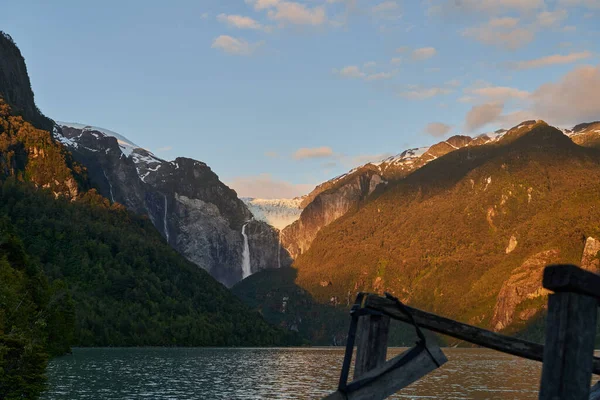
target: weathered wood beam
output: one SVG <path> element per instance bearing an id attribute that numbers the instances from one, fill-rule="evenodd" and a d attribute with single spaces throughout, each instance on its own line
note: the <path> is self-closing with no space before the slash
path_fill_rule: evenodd
<path id="1" fill-rule="evenodd" d="M 600 301 L 600 275 L 596 274 L 573 265 L 551 265 L 545 268 L 543 278 L 543 287 L 556 292 L 568 292 L 577 293 L 593 297 Z"/>
<path id="2" fill-rule="evenodd" d="M 417 324 L 423 328 L 481 346 L 535 361 L 543 361 L 544 345 L 500 334 L 423 311 L 407 306 L 405 307 L 412 314 Z M 410 323 L 408 316 L 401 311 L 393 301 L 377 295 L 369 294 L 363 302 L 363 306 L 383 313 L 395 319 Z M 600 359 L 594 356 L 593 365 L 593 374 L 600 374 Z"/>
<path id="3" fill-rule="evenodd" d="M 382 365 L 364 374 L 359 380 L 368 381 L 365 385 L 353 390 L 344 393 L 337 391 L 324 398 L 324 400 L 381 400 L 386 398 L 416 381 L 445 363 L 447 359 L 441 350 L 437 345 L 428 345 L 429 352 L 426 350 L 421 351 L 416 357 L 412 358 L 410 349 L 388 361 Z M 406 364 L 398 368 L 393 368 L 396 364 L 406 362 Z"/>
<path id="4" fill-rule="evenodd" d="M 592 373 L 594 345 L 596 329 L 597 302 L 595 298 L 577 293 L 559 292 L 549 296 L 548 303 L 548 312 L 546 326 L 546 339 L 539 400 L 588 400 L 590 393 L 590 384 Z"/>
<path id="5" fill-rule="evenodd" d="M 365 315 L 358 318 L 357 341 L 357 349 L 354 374 L 354 379 L 357 379 L 369 371 L 382 365 L 386 362 L 390 317 L 385 315 Z"/>

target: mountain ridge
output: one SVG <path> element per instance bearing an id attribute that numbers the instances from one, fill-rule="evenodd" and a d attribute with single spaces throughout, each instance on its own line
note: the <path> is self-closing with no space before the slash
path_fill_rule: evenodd
<path id="1" fill-rule="evenodd" d="M 592 206 L 600 191 L 596 178 L 600 178 L 600 152 L 577 145 L 560 131 L 537 121 L 519 134 L 491 144 L 471 149 L 464 148 L 433 161 L 405 178 L 383 188 L 365 203 L 346 214 L 320 231 L 311 248 L 296 259 L 294 265 L 298 272 L 297 283 L 323 303 L 335 297 L 344 303 L 349 293 L 359 291 L 390 292 L 411 304 L 451 317 L 486 326 L 505 326 L 491 323 L 495 311 L 500 315 L 506 313 L 498 296 L 502 284 L 507 281 L 516 267 L 538 257 L 529 270 L 537 273 L 548 262 L 564 262 L 581 264 L 584 242 L 600 234 L 592 221 L 600 216 Z M 530 321 L 540 310 L 539 305 L 528 305 L 526 296 L 517 300 L 512 312 L 535 310 L 523 320 L 511 318 L 521 324 Z M 549 250 L 553 256 L 535 256 Z M 542 286 L 537 281 L 531 296 Z M 320 282 L 331 282 L 324 286 Z"/>
<path id="2" fill-rule="evenodd" d="M 154 225 L 162 234 L 165 240 L 189 260 L 210 272 L 214 277 L 227 286 L 231 286 L 243 278 L 244 248 L 247 239 L 250 252 L 250 270 L 254 272 L 267 268 L 276 268 L 290 265 L 289 255 L 280 245 L 279 231 L 263 221 L 256 219 L 243 201 L 239 199 L 236 192 L 224 184 L 206 163 L 185 157 L 178 157 L 171 161 L 167 161 L 136 145 L 124 136 L 112 131 L 83 124 L 56 125 L 54 131 L 55 138 L 69 148 L 76 160 L 88 168 L 91 184 L 98 188 L 101 194 L 113 201 L 121 203 L 138 214 L 147 214 Z M 248 235 L 242 234 L 243 225 L 248 225 Z"/>

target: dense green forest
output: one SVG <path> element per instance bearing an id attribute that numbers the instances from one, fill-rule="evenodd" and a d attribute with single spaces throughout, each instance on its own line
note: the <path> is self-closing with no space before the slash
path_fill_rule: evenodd
<path id="1" fill-rule="evenodd" d="M 0 399 L 35 399 L 45 387 L 45 368 L 49 357 L 62 354 L 69 350 L 72 339 L 75 316 L 74 305 L 64 282 L 58 279 L 49 284 L 38 262 L 27 254 L 22 242 L 6 217 L 0 217 Z"/>
<path id="2" fill-rule="evenodd" d="M 80 346 L 259 346 L 301 344 L 300 335 L 270 325 L 206 272 L 180 255 L 167 244 L 146 217 L 133 214 L 119 204 L 110 202 L 90 187 L 85 168 L 73 161 L 71 154 L 51 136 L 46 119 L 35 106 L 23 60 L 14 43 L 5 35 L 0 35 L 0 60 L 6 65 L 0 71 L 0 399 L 35 399 L 45 388 L 45 368 L 50 357 L 68 353 L 71 345 Z"/>
<path id="3" fill-rule="evenodd" d="M 53 195 L 9 178 L 0 187 L 0 214 L 9 217 L 29 254 L 42 267 L 51 282 L 61 280 L 68 284 L 75 302 L 76 318 L 74 344 L 81 346 L 202 346 L 279 345 L 294 341 L 288 333 L 271 327 L 256 312 L 250 312 L 246 306 L 204 271 L 186 260 L 168 246 L 147 218 L 134 215 L 119 205 L 110 205 L 108 201 L 91 190 L 74 202 Z"/>

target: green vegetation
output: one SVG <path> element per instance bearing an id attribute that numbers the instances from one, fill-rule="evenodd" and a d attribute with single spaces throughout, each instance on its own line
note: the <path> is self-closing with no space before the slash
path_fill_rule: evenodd
<path id="1" fill-rule="evenodd" d="M 294 265 L 298 272 L 296 284 L 305 289 L 319 302 L 326 303 L 333 297 L 346 298 L 348 291 L 390 292 L 412 305 L 469 323 L 489 327 L 495 308 L 500 306 L 497 295 L 514 270 L 535 254 L 551 249 L 556 250 L 556 262 L 580 263 L 585 237 L 599 237 L 600 155 L 599 150 L 580 147 L 557 130 L 541 123 L 514 131 L 498 144 L 460 149 L 435 160 L 401 180 L 376 193 L 364 204 L 322 229 L 308 251 L 299 256 Z M 506 253 L 512 235 L 519 241 L 514 250 Z M 513 322 L 525 325 L 516 315 Z"/>
<path id="2" fill-rule="evenodd" d="M 111 206 L 107 200 L 91 191 L 75 202 L 62 198 L 54 199 L 51 194 L 9 179 L 0 186 L 0 214 L 10 218 L 29 253 L 44 269 L 50 280 L 63 280 L 69 285 L 76 307 L 75 344 L 81 346 L 224 346 L 284 344 L 291 340 L 285 332 L 272 328 L 257 314 L 250 311 L 223 286 L 218 283 L 203 270 L 189 262 L 169 247 L 147 219 L 133 215 L 119 206 Z"/>
<path id="3" fill-rule="evenodd" d="M 295 284 L 297 272 L 293 267 L 261 271 L 243 280 L 232 288 L 233 293 L 239 297 L 243 302 L 259 312 L 270 323 L 285 329 L 296 331 L 312 345 L 328 345 L 344 343 L 349 321 L 349 315 L 345 300 L 342 308 L 329 304 L 318 304 L 308 292 Z M 352 297 L 349 302 L 355 301 Z"/>
<path id="4" fill-rule="evenodd" d="M 66 353 L 71 345 L 84 346 L 260 346 L 300 344 L 298 334 L 270 326 L 257 312 L 253 312 L 206 272 L 182 257 L 167 244 L 146 217 L 137 216 L 118 204 L 112 204 L 89 187 L 85 169 L 72 161 L 71 155 L 44 130 L 37 129 L 21 117 L 13 114 L 9 105 L 0 99 L 0 399 L 37 398 L 45 386 L 44 372 L 49 357 Z"/>
<path id="5" fill-rule="evenodd" d="M 50 285 L 38 263 L 26 254 L 23 244 L 6 218 L 0 218 L 0 399 L 34 399 L 45 389 L 45 368 L 49 357 L 62 354 L 68 351 L 72 338 L 75 315 L 73 303 L 64 283 L 57 279 Z"/>

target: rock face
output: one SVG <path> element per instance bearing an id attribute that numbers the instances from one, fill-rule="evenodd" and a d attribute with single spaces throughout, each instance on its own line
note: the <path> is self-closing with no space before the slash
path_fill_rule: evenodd
<path id="1" fill-rule="evenodd" d="M 461 148 L 469 149 L 484 145 L 497 143 L 501 141 L 505 143 L 515 140 L 531 130 L 534 126 L 538 125 L 543 121 L 528 120 L 508 130 L 503 129 L 473 137 L 458 135 L 428 147 L 409 149 L 399 154 L 385 159 L 379 162 L 366 164 L 319 185 L 309 194 L 303 197 L 300 202 L 300 207 L 303 211 L 298 220 L 283 229 L 284 246 L 294 258 L 303 252 L 307 251 L 315 237 L 316 233 L 366 198 L 355 195 L 356 182 L 361 176 L 369 179 L 373 176 L 378 176 L 381 182 L 391 183 L 400 180 L 429 163 Z M 600 148 L 600 122 L 594 122 L 576 125 L 572 130 L 561 131 L 575 143 L 585 147 L 593 147 Z M 507 254 L 513 251 L 517 244 L 517 240 L 512 238 L 507 247 Z M 336 202 L 325 201 L 320 197 L 337 198 Z M 345 194 L 349 194 L 349 198 L 345 200 L 340 200 Z"/>
<path id="2" fill-rule="evenodd" d="M 600 251 L 600 241 L 592 237 L 588 237 L 586 240 L 582 257 L 581 264 L 581 268 L 582 268 L 600 275 L 600 261 L 598 258 L 598 254 Z"/>
<path id="3" fill-rule="evenodd" d="M 380 175 L 371 172 L 358 174 L 347 180 L 337 188 L 328 190 L 317 195 L 311 203 L 301 212 L 301 218 L 282 230 L 282 242 L 284 247 L 294 259 L 307 250 L 321 228 L 342 216 L 351 208 L 356 206 L 375 190 L 383 181 Z"/>
<path id="4" fill-rule="evenodd" d="M 600 146 L 600 121 L 594 121 L 596 122 L 584 123 L 575 126 L 572 130 L 568 130 L 563 132 L 568 136 L 577 144 L 582 145 L 580 146 L 599 148 Z"/>
<path id="5" fill-rule="evenodd" d="M 303 210 L 298 220 L 283 229 L 283 245 L 290 254 L 294 258 L 307 251 L 320 230 L 358 205 L 374 192 L 378 185 L 404 178 L 409 174 L 436 159 L 463 147 L 497 142 L 507 131 L 501 130 L 494 133 L 481 135 L 474 138 L 458 135 L 428 147 L 409 149 L 397 155 L 385 159 L 379 162 L 365 164 L 331 180 L 318 185 L 311 193 L 301 199 L 300 206 Z"/>
<path id="6" fill-rule="evenodd" d="M 18 115 L 22 115 L 25 121 L 32 123 L 36 128 L 51 131 L 52 129 L 52 121 L 44 116 L 36 106 L 34 100 L 34 94 L 31 88 L 30 80 L 28 76 L 26 65 L 20 51 L 10 36 L 0 30 L 0 95 L 11 108 L 14 113 Z"/>
<path id="7" fill-rule="evenodd" d="M 71 150 L 74 158 L 87 167 L 91 184 L 104 196 L 114 202 L 118 202 L 137 213 L 147 215 L 169 244 L 191 261 L 203 268 L 225 285 L 230 286 L 242 279 L 242 256 L 244 241 L 241 231 L 244 224 L 254 218 L 252 214 L 234 191 L 221 182 L 218 177 L 205 163 L 187 158 L 177 158 L 173 161 L 162 160 L 117 133 L 100 128 L 70 123 L 58 123 L 54 133 L 55 138 Z M 264 269 L 290 265 L 289 255 L 279 245 L 279 231 L 263 222 L 251 221 L 248 226 L 252 273 Z"/>
<path id="8" fill-rule="evenodd" d="M 542 279 L 544 267 L 557 259 L 559 255 L 558 250 L 548 250 L 534 255 L 530 257 L 519 267 L 514 270 L 508 280 L 504 282 L 498 295 L 491 323 L 492 328 L 497 331 L 504 329 L 512 323 L 515 318 L 515 312 L 518 306 L 526 300 L 536 298 L 547 295 L 549 292 L 542 287 Z M 518 315 L 521 319 L 526 320 L 532 317 L 538 311 L 535 309 L 525 309 Z"/>

